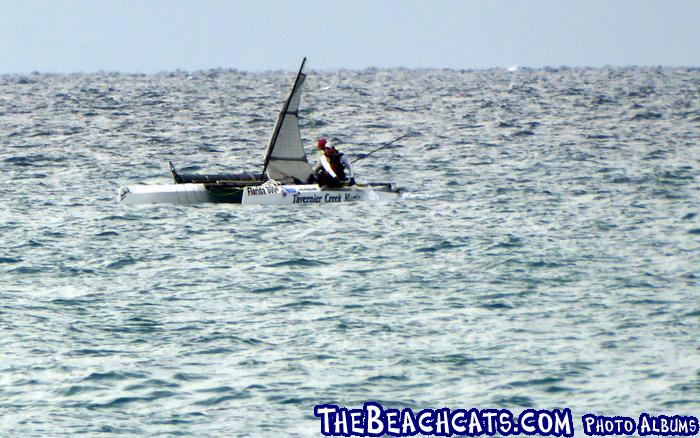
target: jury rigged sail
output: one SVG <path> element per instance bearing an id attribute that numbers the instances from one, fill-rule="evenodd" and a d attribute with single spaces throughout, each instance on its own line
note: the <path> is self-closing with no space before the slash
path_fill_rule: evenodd
<path id="1" fill-rule="evenodd" d="M 307 58 L 304 58 L 289 97 L 285 102 L 279 115 L 267 147 L 264 163 L 263 172 L 268 178 L 281 181 L 288 181 L 296 179 L 305 183 L 313 172 L 308 162 L 301 140 L 299 125 L 298 112 L 300 103 L 302 86 L 306 75 L 302 72 Z"/>

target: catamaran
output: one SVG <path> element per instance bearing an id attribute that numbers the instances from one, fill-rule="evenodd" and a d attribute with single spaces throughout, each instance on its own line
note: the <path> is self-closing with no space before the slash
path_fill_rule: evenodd
<path id="1" fill-rule="evenodd" d="M 302 86 L 306 76 L 303 69 L 307 58 L 304 58 L 295 80 L 290 94 L 283 105 L 268 143 L 261 173 L 215 174 L 181 174 L 169 163 L 174 183 L 159 185 L 134 185 L 119 188 L 118 201 L 127 204 L 174 203 L 179 204 L 212 203 L 226 203 L 272 205 L 282 205 L 334 203 L 396 199 L 401 192 L 390 183 L 372 183 L 329 187 L 309 182 L 314 172 L 308 161 L 301 139 L 298 112 L 301 98 Z"/>

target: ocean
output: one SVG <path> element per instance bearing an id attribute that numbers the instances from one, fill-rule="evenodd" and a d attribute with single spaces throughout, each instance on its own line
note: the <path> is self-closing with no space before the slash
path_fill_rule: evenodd
<path id="1" fill-rule="evenodd" d="M 0 436 L 126 435 L 245 436 L 320 436 L 321 425 L 313 406 L 326 403 L 356 409 L 370 400 L 392 408 L 493 408 L 509 410 L 571 408 L 577 435 L 583 435 L 579 418 L 587 413 L 636 418 L 640 413 L 700 416 L 700 70 L 696 68 L 632 67 L 464 70 L 421 69 L 309 70 L 300 112 L 302 137 L 311 158 L 316 138 L 325 137 L 352 158 L 408 133 L 406 138 L 355 164 L 358 182 L 395 182 L 405 192 L 397 202 L 277 207 L 221 205 L 127 207 L 117 203 L 117 188 L 129 184 L 170 182 L 169 159 L 183 172 L 260 171 L 266 143 L 294 75 L 291 71 L 247 72 L 233 70 L 179 71 L 148 75 L 112 73 L 0 75 L 0 174 L 4 179 L 0 216 Z"/>

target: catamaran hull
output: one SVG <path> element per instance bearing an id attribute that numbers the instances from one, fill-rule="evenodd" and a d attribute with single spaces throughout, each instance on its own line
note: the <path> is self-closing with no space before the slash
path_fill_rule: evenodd
<path id="1" fill-rule="evenodd" d="M 120 203 L 133 205 L 165 203 L 185 205 L 203 203 L 229 203 L 249 205 L 300 205 L 355 202 L 368 201 L 389 201 L 399 197 L 399 190 L 394 188 L 389 184 L 372 184 L 338 188 L 322 188 L 315 184 L 309 185 L 250 186 L 242 187 L 222 187 L 215 185 L 187 183 L 185 184 L 150 185 L 134 185 L 120 188 L 118 196 Z"/>

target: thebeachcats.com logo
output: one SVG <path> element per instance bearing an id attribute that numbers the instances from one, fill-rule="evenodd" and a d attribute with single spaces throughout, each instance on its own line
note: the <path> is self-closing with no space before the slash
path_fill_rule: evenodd
<path id="1" fill-rule="evenodd" d="M 517 415 L 506 409 L 450 409 L 446 407 L 435 409 L 423 409 L 416 412 L 409 408 L 397 409 L 385 408 L 377 402 L 365 402 L 362 408 L 355 409 L 329 404 L 319 404 L 314 407 L 314 416 L 320 419 L 320 431 L 324 436 L 365 437 L 394 436 L 398 437 L 409 436 L 503 436 L 521 435 L 536 436 L 574 437 L 574 416 L 569 408 L 547 410 L 525 409 Z M 655 416 L 643 413 L 637 418 L 618 416 L 609 417 L 589 413 L 581 417 L 581 428 L 585 435 L 590 436 L 691 436 L 698 435 L 700 424 L 697 417 L 680 415 L 661 415 Z"/>

